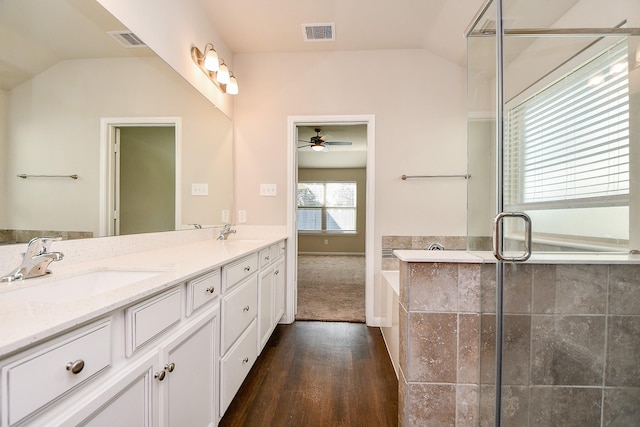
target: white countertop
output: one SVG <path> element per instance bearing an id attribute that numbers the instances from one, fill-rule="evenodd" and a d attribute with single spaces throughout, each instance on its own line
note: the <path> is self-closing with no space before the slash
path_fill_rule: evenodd
<path id="1" fill-rule="evenodd" d="M 640 264 L 640 255 L 635 255 L 624 253 L 603 253 L 581 252 L 544 252 L 540 253 L 534 253 L 525 263 L 542 264 Z M 496 263 L 497 261 L 492 252 L 486 251 L 450 251 L 446 250 L 442 251 L 434 250 L 394 250 L 394 254 L 402 261 L 409 262 L 432 262 L 455 263 Z M 514 253 L 513 256 L 518 256 L 522 253 Z"/>
<path id="2" fill-rule="evenodd" d="M 225 241 L 211 239 L 102 259 L 81 263 L 57 266 L 53 262 L 50 268 L 54 273 L 45 277 L 30 279 L 18 282 L 0 283 L 0 358 L 24 347 L 106 314 L 211 270 L 283 239 L 287 236 L 272 234 L 263 239 L 239 240 L 232 237 Z M 92 297 L 71 302 L 50 302 L 17 301 L 11 297 L 11 292 L 22 288 L 36 286 L 85 272 L 104 268 L 130 270 L 158 270 L 159 274 L 148 279 Z"/>

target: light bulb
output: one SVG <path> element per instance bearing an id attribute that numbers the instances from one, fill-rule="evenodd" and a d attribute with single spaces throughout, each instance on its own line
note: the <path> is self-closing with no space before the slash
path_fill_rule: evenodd
<path id="1" fill-rule="evenodd" d="M 322 145 L 312 145 L 311 148 L 312 150 L 317 151 L 323 151 L 325 147 Z"/>
<path id="2" fill-rule="evenodd" d="M 226 87 L 226 93 L 233 95 L 237 95 L 238 93 L 238 86 L 236 78 L 232 73 L 229 80 L 229 82 Z"/>
<path id="3" fill-rule="evenodd" d="M 230 80 L 230 75 L 229 70 L 227 66 L 223 61 L 218 70 L 216 80 L 221 84 L 228 84 Z"/>
<path id="4" fill-rule="evenodd" d="M 215 72 L 219 70 L 219 60 L 217 52 L 211 47 L 205 48 L 204 63 L 204 68 L 210 71 Z"/>

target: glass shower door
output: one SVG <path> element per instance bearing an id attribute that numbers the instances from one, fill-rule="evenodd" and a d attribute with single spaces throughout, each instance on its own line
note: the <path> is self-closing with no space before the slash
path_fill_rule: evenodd
<path id="1" fill-rule="evenodd" d="M 597 259 L 607 253 L 640 249 L 639 195 L 640 73 L 640 2 L 623 0 L 576 0 L 550 1 L 494 0 L 479 14 L 468 33 L 469 165 L 469 250 L 496 250 L 496 244 L 510 257 L 524 254 L 528 232 L 521 218 L 498 221 L 498 241 L 489 239 L 491 213 L 520 212 L 531 218 L 533 263 L 498 262 L 496 268 L 483 269 L 483 292 L 479 416 L 481 425 L 523 426 L 610 425 L 634 425 L 640 418 L 640 371 L 631 369 L 629 349 L 640 349 L 638 342 L 640 308 L 632 303 L 640 277 L 636 266 L 617 267 L 600 264 Z M 589 252 L 592 263 L 560 264 L 559 252 Z M 613 283 L 627 283 L 613 291 Z"/>

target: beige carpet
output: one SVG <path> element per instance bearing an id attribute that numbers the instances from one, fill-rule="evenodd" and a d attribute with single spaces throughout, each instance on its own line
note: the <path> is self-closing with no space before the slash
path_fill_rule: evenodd
<path id="1" fill-rule="evenodd" d="M 298 310 L 296 320 L 344 321 L 349 322 L 365 322 L 365 256 L 304 255 L 298 255 Z"/>

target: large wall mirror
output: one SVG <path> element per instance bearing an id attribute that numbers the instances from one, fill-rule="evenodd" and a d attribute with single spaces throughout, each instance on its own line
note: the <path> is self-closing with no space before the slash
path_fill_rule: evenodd
<path id="1" fill-rule="evenodd" d="M 180 229 L 214 225 L 227 221 L 232 207 L 232 122 L 148 47 L 133 47 L 126 28 L 94 0 L 2 0 L 0 7 L 0 241 L 7 243 L 27 241 L 31 235 L 59 235 L 65 238 L 89 237 Z M 110 152 L 118 138 L 122 138 L 119 149 Z M 159 201 L 150 201 L 147 196 L 160 194 Z M 169 213 L 159 220 L 161 209 Z M 128 216 L 134 220 L 120 224 Z"/>

